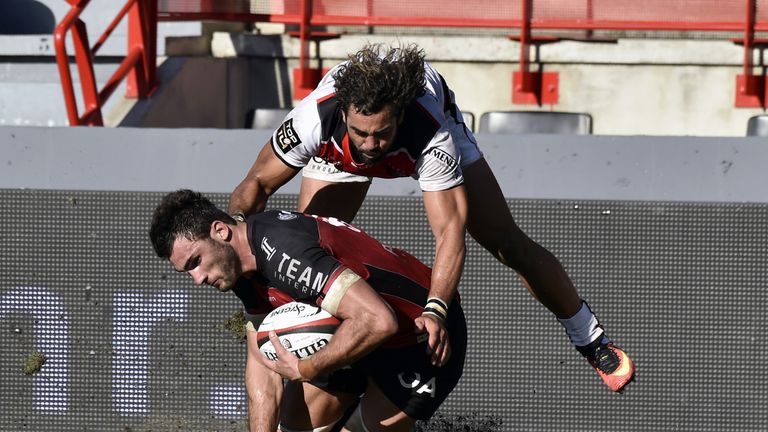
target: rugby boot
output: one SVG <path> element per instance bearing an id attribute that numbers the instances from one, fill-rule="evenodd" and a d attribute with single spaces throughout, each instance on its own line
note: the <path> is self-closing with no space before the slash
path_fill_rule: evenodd
<path id="1" fill-rule="evenodd" d="M 635 371 L 634 363 L 626 353 L 620 348 L 616 346 L 611 342 L 605 343 L 601 342 L 602 338 L 598 338 L 596 341 L 589 345 L 575 348 L 585 357 L 594 368 L 607 386 L 612 390 L 616 392 L 621 392 L 627 384 L 634 379 Z"/>

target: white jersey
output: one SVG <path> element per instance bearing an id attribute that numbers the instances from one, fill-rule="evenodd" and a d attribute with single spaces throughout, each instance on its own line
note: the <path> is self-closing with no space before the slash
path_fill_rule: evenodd
<path id="1" fill-rule="evenodd" d="M 452 188 L 463 183 L 461 167 L 468 165 L 481 157 L 473 135 L 465 126 L 459 110 L 444 80 L 431 65 L 425 63 L 425 93 L 405 108 L 403 122 L 399 127 L 398 134 L 391 149 L 382 159 L 371 165 L 360 164 L 355 162 L 349 149 L 350 143 L 340 107 L 336 98 L 333 75 L 340 65 L 329 71 L 321 81 L 316 89 L 288 114 L 283 123 L 273 134 L 272 143 L 276 155 L 286 164 L 297 169 L 304 167 L 314 158 L 321 159 L 337 170 L 360 176 L 389 178 L 410 176 L 418 180 L 423 191 L 438 191 Z"/>

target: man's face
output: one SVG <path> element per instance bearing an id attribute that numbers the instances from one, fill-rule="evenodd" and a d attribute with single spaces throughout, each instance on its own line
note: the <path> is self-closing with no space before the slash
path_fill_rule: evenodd
<path id="1" fill-rule="evenodd" d="M 386 153 L 390 151 L 394 142 L 402 116 L 395 115 L 392 106 L 388 105 L 380 112 L 369 115 L 362 114 L 353 106 L 348 109 L 345 118 L 354 160 L 359 163 L 372 164 L 383 158 Z"/>
<path id="2" fill-rule="evenodd" d="M 230 290 L 240 276 L 240 269 L 239 258 L 230 244 L 209 238 L 198 240 L 191 240 L 179 236 L 174 242 L 171 254 L 169 259 L 176 271 L 189 273 L 196 285 L 207 284 L 222 292 Z"/>

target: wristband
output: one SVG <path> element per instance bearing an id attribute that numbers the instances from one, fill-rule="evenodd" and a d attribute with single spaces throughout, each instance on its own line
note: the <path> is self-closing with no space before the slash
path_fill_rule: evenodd
<path id="1" fill-rule="evenodd" d="M 427 305 L 430 305 L 430 303 L 433 303 L 441 308 L 445 311 L 447 312 L 448 308 L 448 305 L 444 301 L 439 298 L 435 297 L 429 297 L 427 301 Z"/>
<path id="2" fill-rule="evenodd" d="M 237 221 L 238 222 L 245 222 L 245 215 L 241 212 L 238 212 L 231 214 L 231 217 Z"/>
<path id="3" fill-rule="evenodd" d="M 422 315 L 432 315 L 436 317 L 442 321 L 446 321 L 446 316 L 437 310 L 433 308 L 429 307 L 425 307 L 424 312 L 423 310 Z"/>
<path id="4" fill-rule="evenodd" d="M 445 302 L 438 298 L 434 297 L 433 298 L 429 298 L 425 306 L 423 314 L 428 314 L 433 315 L 444 321 L 447 319 L 448 308 Z"/>

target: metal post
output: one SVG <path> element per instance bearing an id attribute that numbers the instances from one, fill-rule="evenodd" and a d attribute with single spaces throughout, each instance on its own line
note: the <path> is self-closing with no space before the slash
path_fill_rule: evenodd
<path id="1" fill-rule="evenodd" d="M 300 41 L 299 62 L 299 68 L 300 88 L 306 88 L 310 86 L 309 79 L 309 71 L 310 67 L 309 63 L 310 37 L 311 28 L 312 0 L 302 0 L 301 5 Z"/>
<path id="2" fill-rule="evenodd" d="M 521 0 L 522 12 L 521 17 L 522 21 L 520 35 L 520 68 L 521 78 L 519 91 L 527 93 L 533 92 L 533 77 L 530 71 L 530 53 L 531 31 L 531 4 L 532 0 Z"/>
<path id="3" fill-rule="evenodd" d="M 87 125 L 102 126 L 103 122 L 100 109 L 101 103 L 98 92 L 93 67 L 93 61 L 87 35 L 87 30 L 85 24 L 82 20 L 77 19 L 74 24 L 72 29 L 73 43 L 75 50 L 75 55 L 83 96 L 84 111 L 82 118 L 77 120 L 79 125 Z"/>
<path id="4" fill-rule="evenodd" d="M 766 80 L 764 75 L 755 75 L 754 70 L 754 62 L 753 57 L 756 8 L 756 0 L 745 0 L 746 11 L 745 16 L 744 34 L 743 43 L 744 47 L 743 68 L 743 74 L 737 75 L 735 102 L 735 107 L 758 107 L 765 108 L 766 104 Z"/>
<path id="5" fill-rule="evenodd" d="M 744 36 L 744 71 L 745 80 L 743 92 L 750 95 L 755 94 L 756 87 L 756 83 L 754 79 L 753 68 L 754 25 L 755 13 L 755 0 L 746 0 L 746 16 Z"/>
<path id="6" fill-rule="evenodd" d="M 521 22 L 519 39 L 520 47 L 520 70 L 513 73 L 512 86 L 512 103 L 517 104 L 535 104 L 540 106 L 544 104 L 557 104 L 559 96 L 559 76 L 557 72 L 531 71 L 530 56 L 531 46 L 533 42 L 532 31 L 533 12 L 534 0 L 522 0 Z"/>

